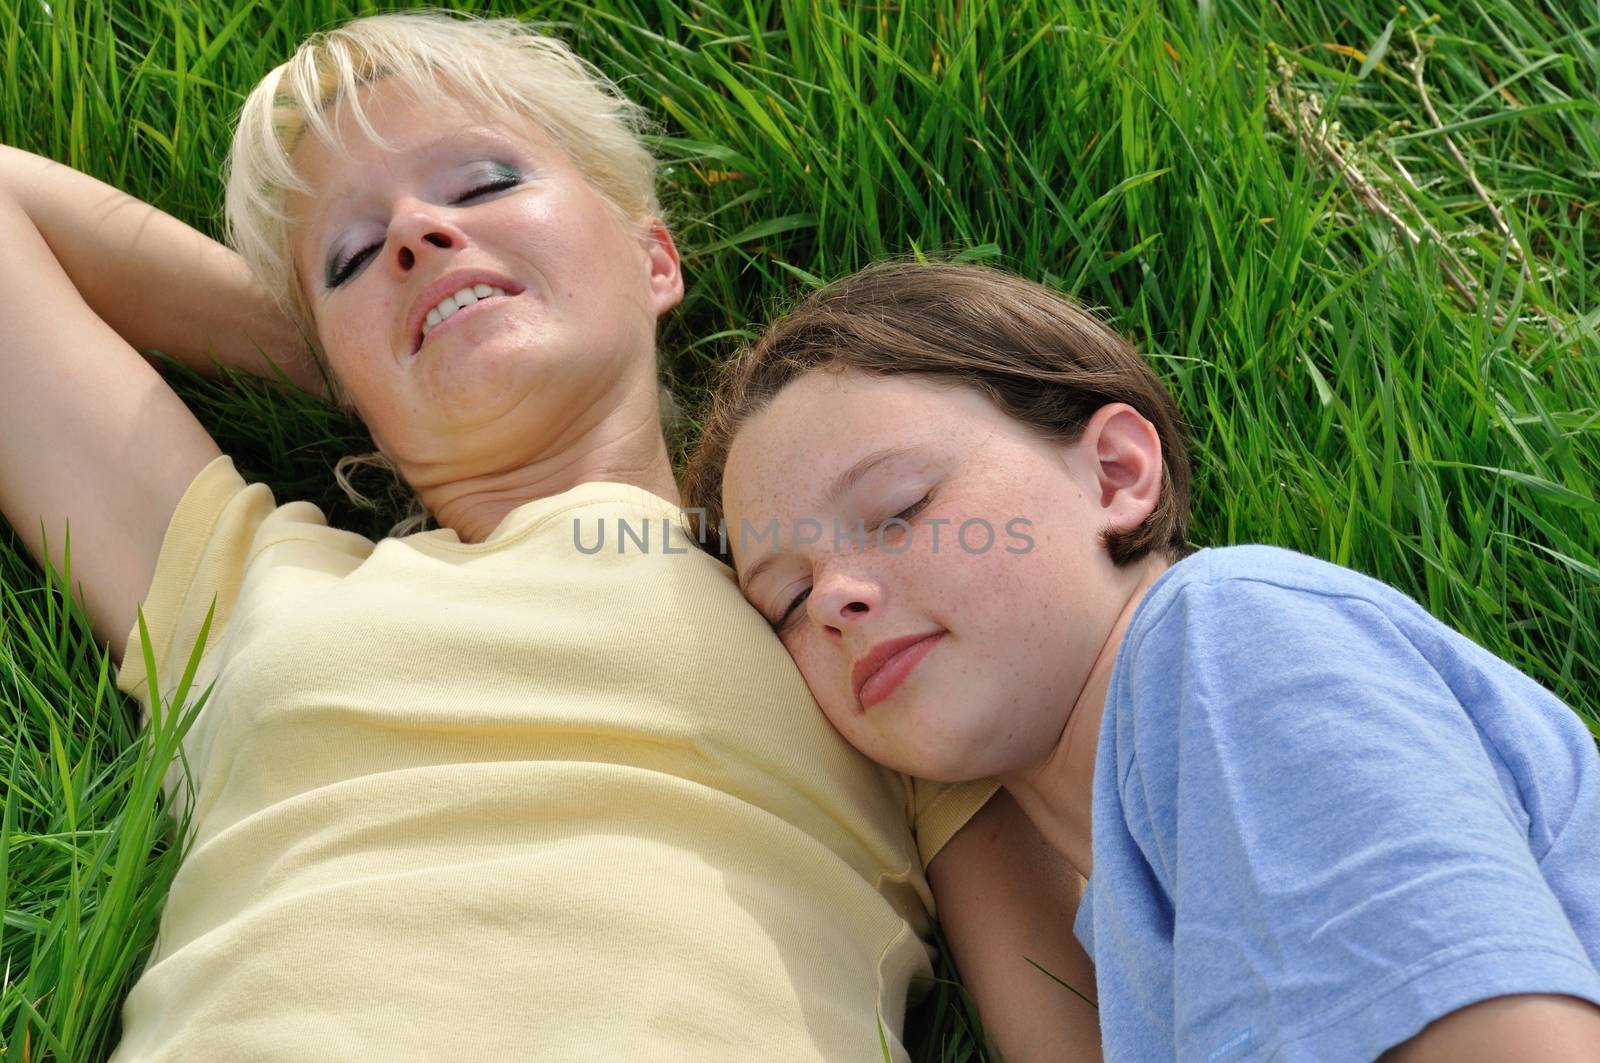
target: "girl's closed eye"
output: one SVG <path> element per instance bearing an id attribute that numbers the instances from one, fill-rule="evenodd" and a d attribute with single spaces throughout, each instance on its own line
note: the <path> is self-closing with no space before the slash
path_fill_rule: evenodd
<path id="1" fill-rule="evenodd" d="M 931 500 L 931 490 L 909 506 L 878 523 L 877 530 L 879 544 L 899 545 L 910 533 L 910 524 L 927 506 Z M 890 521 L 898 522 L 891 527 Z"/>
<path id="2" fill-rule="evenodd" d="M 777 619 L 770 624 L 774 630 L 781 635 L 793 625 L 810 593 L 810 587 L 804 587 L 790 599 Z M 890 520 L 897 520 L 908 524 L 927 507 L 931 500 L 932 494 L 931 489 L 909 506 L 878 523 L 877 528 L 880 532 Z"/>
<path id="3" fill-rule="evenodd" d="M 810 586 L 801 589 L 789 602 L 776 621 L 771 622 L 774 631 L 781 635 L 790 627 L 798 616 L 805 602 L 810 596 Z"/>
<path id="4" fill-rule="evenodd" d="M 925 493 L 908 507 L 893 515 L 890 519 L 909 522 L 924 510 L 931 500 L 931 491 Z"/>

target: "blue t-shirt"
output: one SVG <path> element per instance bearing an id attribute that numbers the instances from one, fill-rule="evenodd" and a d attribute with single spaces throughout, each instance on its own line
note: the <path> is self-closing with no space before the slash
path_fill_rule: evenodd
<path id="1" fill-rule="evenodd" d="M 1393 589 L 1345 569 L 1277 548 L 1241 547 L 1201 551 L 1166 572 L 1137 607 L 1118 655 L 1106 702 L 1093 785 L 1093 870 L 1075 930 L 1095 960 L 1107 1060 L 1370 1060 L 1452 1011 L 1491 997 L 1527 993 L 1567 994 L 1600 1003 L 1600 755 L 1583 722 L 1557 698 Z"/>

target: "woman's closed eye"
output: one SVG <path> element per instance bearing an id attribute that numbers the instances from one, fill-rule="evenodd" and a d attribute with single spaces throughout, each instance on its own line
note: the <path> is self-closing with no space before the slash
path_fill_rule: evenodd
<path id="1" fill-rule="evenodd" d="M 382 247 L 382 242 L 374 242 L 344 257 L 336 256 L 330 261 L 325 281 L 326 287 L 332 289 L 340 286 L 353 276 L 357 269 L 376 253 Z"/>
<path id="2" fill-rule="evenodd" d="M 478 184 L 465 194 L 453 200 L 453 205 L 460 205 L 493 193 L 507 190 L 519 184 L 522 179 L 520 174 L 509 171 L 497 171 L 491 178 Z"/>
<path id="3" fill-rule="evenodd" d="M 521 174 L 508 169 L 497 169 L 485 179 L 476 183 L 465 193 L 449 200 L 451 206 L 460 206 L 496 193 L 508 190 L 520 184 L 523 178 Z M 326 287 L 337 288 L 351 278 L 383 245 L 382 240 L 364 246 L 345 257 L 337 256 L 330 263 L 326 279 Z"/>

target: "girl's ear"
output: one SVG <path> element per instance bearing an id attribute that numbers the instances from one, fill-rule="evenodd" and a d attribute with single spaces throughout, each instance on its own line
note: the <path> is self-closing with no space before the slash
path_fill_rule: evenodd
<path id="1" fill-rule="evenodd" d="M 1158 505 L 1164 478 L 1164 465 L 1159 435 L 1152 423 L 1130 405 L 1121 402 L 1104 405 L 1091 416 L 1079 441 L 1082 453 L 1091 461 L 1106 530 L 1126 531 L 1135 528 L 1146 520 Z"/>

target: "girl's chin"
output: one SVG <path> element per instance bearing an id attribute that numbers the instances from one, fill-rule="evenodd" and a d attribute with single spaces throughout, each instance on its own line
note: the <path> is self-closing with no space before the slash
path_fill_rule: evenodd
<path id="1" fill-rule="evenodd" d="M 982 758 L 974 757 L 972 746 L 956 742 L 942 743 L 939 747 L 923 746 L 913 749 L 898 749 L 893 755 L 875 759 L 907 775 L 937 783 L 957 783 L 992 777 L 995 773 L 982 762 Z"/>

